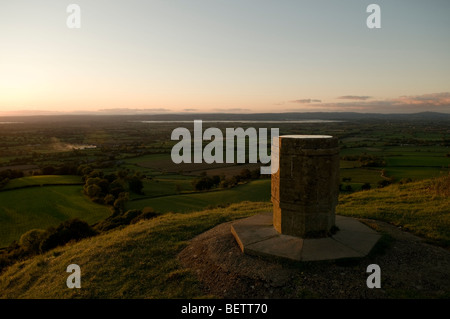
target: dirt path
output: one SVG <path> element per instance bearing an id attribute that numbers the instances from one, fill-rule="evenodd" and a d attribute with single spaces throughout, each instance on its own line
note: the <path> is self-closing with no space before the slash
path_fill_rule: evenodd
<path id="1" fill-rule="evenodd" d="M 204 287 L 205 293 L 221 298 L 390 298 L 450 298 L 450 251 L 427 244 L 421 239 L 383 222 L 366 220 L 367 223 L 377 230 L 387 234 L 382 241 L 369 256 L 358 260 L 315 262 L 297 264 L 284 262 L 277 262 L 246 255 L 241 252 L 230 231 L 230 223 L 222 224 L 196 237 L 179 255 L 180 262 L 197 274 Z M 365 283 L 370 274 L 365 271 L 370 264 L 378 264 L 381 269 L 381 289 L 369 289 Z"/>

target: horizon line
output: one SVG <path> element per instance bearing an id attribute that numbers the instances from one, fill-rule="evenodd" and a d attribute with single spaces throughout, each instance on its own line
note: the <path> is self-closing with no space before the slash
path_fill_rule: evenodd
<path id="1" fill-rule="evenodd" d="M 181 112 L 171 111 L 167 112 L 147 113 L 132 113 L 134 112 L 127 113 L 123 112 L 121 113 L 92 111 L 68 112 L 37 111 L 27 111 L 13 111 L 4 113 L 0 112 L 0 117 L 35 117 L 68 116 L 153 116 L 176 115 L 253 115 L 276 114 L 348 114 L 371 115 L 406 115 L 429 114 L 441 114 L 450 115 L 450 110 L 447 112 L 428 111 L 410 112 L 392 112 L 392 113 L 376 112 L 340 111 L 297 111 L 275 112 Z M 25 112 L 35 113 L 33 114 L 22 114 Z"/>

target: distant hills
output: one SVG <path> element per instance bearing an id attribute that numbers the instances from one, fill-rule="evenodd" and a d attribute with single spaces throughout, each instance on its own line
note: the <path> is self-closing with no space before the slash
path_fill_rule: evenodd
<path id="1" fill-rule="evenodd" d="M 196 119 L 209 120 L 256 120 L 265 121 L 272 120 L 276 121 L 293 120 L 348 120 L 371 119 L 416 119 L 420 120 L 427 119 L 436 119 L 434 120 L 450 119 L 450 114 L 430 112 L 425 112 L 410 114 L 387 114 L 367 113 L 345 112 L 308 112 L 306 113 L 293 112 L 289 113 L 259 113 L 245 114 L 223 113 L 214 114 L 210 113 L 186 114 L 170 114 L 146 115 L 138 116 L 139 119 L 148 118 L 154 120 L 192 120 Z"/>
<path id="2" fill-rule="evenodd" d="M 75 115 L 45 115 L 23 116 L 6 116 L 0 117 L 0 124 L 3 122 L 49 122 L 86 120 L 93 119 L 96 121 L 115 121 L 192 121 L 197 119 L 206 120 L 237 121 L 277 121 L 310 120 L 327 120 L 344 121 L 367 120 L 412 120 L 416 121 L 420 120 L 433 121 L 450 121 L 450 113 L 425 112 L 415 113 L 382 114 L 378 113 L 335 112 L 291 112 L 287 113 L 186 113 L 154 114 L 124 115 L 97 115 L 93 114 Z"/>

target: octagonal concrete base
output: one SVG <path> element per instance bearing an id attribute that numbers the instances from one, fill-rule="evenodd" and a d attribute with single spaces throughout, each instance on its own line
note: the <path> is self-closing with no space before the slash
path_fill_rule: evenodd
<path id="1" fill-rule="evenodd" d="M 244 253 L 251 255 L 283 258 L 296 261 L 307 261 L 334 260 L 344 258 L 353 258 L 363 257 L 367 255 L 379 239 L 381 235 L 355 219 L 336 215 L 336 225 L 339 230 L 335 235 L 325 238 L 314 239 L 295 237 L 278 233 L 273 226 L 273 213 L 265 213 L 241 220 L 232 224 L 231 231 L 240 247 Z"/>

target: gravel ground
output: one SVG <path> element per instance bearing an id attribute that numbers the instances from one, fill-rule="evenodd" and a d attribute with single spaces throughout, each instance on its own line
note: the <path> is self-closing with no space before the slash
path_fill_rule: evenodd
<path id="1" fill-rule="evenodd" d="M 450 298 L 450 251 L 426 243 L 421 239 L 394 226 L 374 220 L 360 220 L 385 235 L 368 257 L 355 260 L 294 263 L 270 260 L 246 255 L 241 252 L 230 231 L 231 223 L 222 224 L 196 237 L 178 256 L 180 263 L 195 272 L 203 285 L 205 293 L 220 298 L 234 299 L 269 298 L 330 298 L 334 299 L 375 298 Z M 365 271 L 370 264 L 378 264 L 381 269 L 381 289 L 369 289 L 366 284 L 367 277 L 371 274 Z"/>

